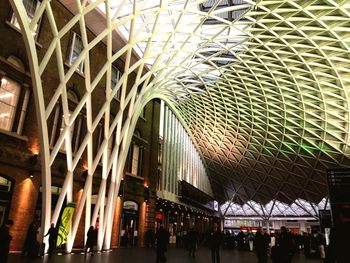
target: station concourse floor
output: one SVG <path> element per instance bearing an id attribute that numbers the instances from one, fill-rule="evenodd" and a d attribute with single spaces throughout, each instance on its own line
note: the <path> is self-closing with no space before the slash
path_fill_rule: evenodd
<path id="1" fill-rule="evenodd" d="M 26 262 L 35 263 L 39 262 L 56 263 L 81 263 L 79 262 L 93 263 L 156 263 L 156 253 L 154 248 L 118 248 L 107 252 L 97 253 L 93 256 L 89 255 L 84 259 L 84 255 L 79 252 L 67 255 L 53 255 L 51 259 L 46 255 L 43 259 L 41 258 L 34 259 L 23 258 L 18 254 L 10 254 L 9 263 L 15 263 Z M 170 247 L 166 253 L 167 263 L 211 263 L 211 255 L 209 249 L 202 247 L 197 248 L 196 258 L 189 257 L 188 252 L 181 248 Z M 221 263 L 256 263 L 257 260 L 254 252 L 244 252 L 236 250 L 229 250 L 221 249 L 220 253 L 221 257 Z M 305 259 L 304 255 L 298 254 L 294 256 L 292 263 L 318 263 L 323 262 L 322 260 L 310 259 Z M 267 262 L 271 263 L 271 259 Z"/>

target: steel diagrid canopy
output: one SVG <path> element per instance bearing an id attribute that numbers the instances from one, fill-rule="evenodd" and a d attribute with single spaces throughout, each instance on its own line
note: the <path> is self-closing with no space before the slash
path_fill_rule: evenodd
<path id="1" fill-rule="evenodd" d="M 41 138 L 41 163 L 43 171 L 43 231 L 47 231 L 51 222 L 56 222 L 64 200 L 72 201 L 73 187 L 73 175 L 77 173 L 79 160 L 86 159 L 87 177 L 72 225 L 72 232 L 66 249 L 71 250 L 84 208 L 87 216 L 91 214 L 91 190 L 97 165 L 102 163 L 102 174 L 98 202 L 94 208 L 93 217 L 85 216 L 85 226 L 89 227 L 100 216 L 98 248 L 110 246 L 112 222 L 121 176 L 134 128 L 142 109 L 147 102 L 155 98 L 163 99 L 183 122 L 192 135 L 207 164 L 214 194 L 220 201 L 228 201 L 225 208 L 240 207 L 262 214 L 272 214 L 274 205 L 281 211 L 314 210 L 327 194 L 325 168 L 349 165 L 349 81 L 350 1 L 312 0 L 289 1 L 213 0 L 166 0 L 162 1 L 148 0 L 59 0 L 74 15 L 63 24 L 61 19 L 56 19 L 56 1 L 43 0 L 30 20 L 22 1 L 10 0 L 22 30 L 33 77 L 34 94 Z M 67 159 L 65 181 L 56 207 L 51 216 L 51 167 L 63 146 Z M 67 95 L 77 70 L 83 75 L 85 84 L 78 105 L 70 110 Z M 50 149 L 49 124 L 57 109 L 60 104 L 64 124 L 57 140 Z M 65 49 L 73 31 L 81 37 L 81 52 L 67 65 Z M 80 113 L 86 117 L 84 138 L 73 149 L 71 133 Z M 45 34 L 45 48 L 36 50 L 35 37 L 36 23 L 43 19 L 49 20 Z M 42 86 L 55 68 L 58 85 L 53 96 Z M 125 61 L 120 81 L 111 83 L 112 66 L 117 60 Z M 102 108 L 95 109 L 92 102 L 95 91 L 104 88 L 105 99 Z M 107 50 L 105 59 L 95 63 L 93 55 L 102 41 Z M 110 106 L 118 91 L 122 92 L 117 114 L 112 116 Z M 96 149 L 93 138 L 98 137 L 100 123 L 103 123 L 103 141 Z M 110 149 L 111 141 L 116 144 Z"/>
<path id="2" fill-rule="evenodd" d="M 211 38 L 209 42 L 201 45 L 192 60 L 200 59 L 200 65 L 216 68 L 205 73 L 201 72 L 194 77 L 187 72 L 193 72 L 193 66 L 178 75 L 176 80 L 187 92 L 174 97 L 173 102 L 197 141 L 209 167 L 214 190 L 220 197 L 242 204 L 252 200 L 265 204 L 274 199 L 290 204 L 299 198 L 318 203 L 327 193 L 325 171 L 328 167 L 349 166 L 349 56 L 350 22 L 349 17 L 350 1 L 259 1 L 238 21 L 234 21 L 228 30 L 234 26 L 243 27 L 247 37 L 237 44 L 232 37 L 224 44 L 222 35 Z M 209 46 L 219 47 L 217 51 L 209 50 Z M 229 58 L 227 63 L 217 63 L 225 58 Z"/>
<path id="3" fill-rule="evenodd" d="M 299 198 L 318 204 L 327 194 L 325 171 L 329 167 L 349 166 L 349 58 L 350 22 L 349 17 L 350 1 L 303 1 L 259 1 L 247 9 L 245 0 L 240 3 L 219 1 L 207 1 L 201 5 L 207 7 L 201 10 L 209 16 L 194 33 L 192 37 L 199 37 L 201 42 L 195 52 L 188 51 L 184 45 L 181 51 L 190 55 L 181 63 L 175 63 L 176 56 L 167 66 L 160 78 L 156 80 L 160 91 L 166 87 L 173 95 L 171 102 L 194 136 L 210 170 L 212 186 L 218 198 L 228 200 L 243 205 L 251 200 L 265 205 L 275 199 L 291 205 Z M 220 13 L 224 5 L 228 8 L 235 8 L 237 16 L 229 20 L 227 13 Z"/>

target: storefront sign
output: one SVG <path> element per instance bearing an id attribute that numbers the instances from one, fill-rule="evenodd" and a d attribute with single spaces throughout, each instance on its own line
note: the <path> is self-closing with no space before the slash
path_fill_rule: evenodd
<path id="1" fill-rule="evenodd" d="M 155 219 L 156 217 L 156 220 L 162 221 L 163 219 L 163 214 L 161 213 L 157 213 Z"/>
<path id="2" fill-rule="evenodd" d="M 132 201 L 125 201 L 123 204 L 123 209 L 138 211 L 138 204 L 136 202 Z"/>

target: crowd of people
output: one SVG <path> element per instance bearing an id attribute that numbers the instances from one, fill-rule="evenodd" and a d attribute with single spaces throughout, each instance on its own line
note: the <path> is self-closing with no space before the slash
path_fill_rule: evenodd
<path id="1" fill-rule="evenodd" d="M 349 254 L 350 232 L 350 208 L 339 212 L 339 224 L 331 230 L 330 237 L 330 244 L 326 247 L 326 240 L 323 234 L 319 231 L 314 231 L 310 234 L 305 233 L 299 234 L 292 234 L 287 228 L 283 226 L 273 234 L 269 234 L 260 227 L 257 229 L 256 233 L 240 231 L 236 236 L 228 231 L 223 233 L 216 222 L 207 233 L 197 233 L 194 229 L 190 229 L 185 235 L 178 239 L 177 246 L 181 246 L 183 244 L 188 251 L 190 257 L 196 257 L 196 251 L 197 245 L 203 243 L 210 249 L 211 253 L 212 263 L 220 263 L 220 248 L 254 251 L 255 252 L 259 263 L 266 263 L 269 256 L 273 263 L 290 263 L 295 253 L 302 250 L 306 257 L 311 257 L 323 259 L 325 263 L 348 263 L 350 258 Z M 38 238 L 40 223 L 39 218 L 35 217 L 33 221 L 28 228 L 22 252 L 22 257 L 36 257 L 44 254 L 45 246 L 40 245 L 40 237 Z M 152 230 L 146 231 L 145 242 L 147 246 L 151 247 L 156 246 L 156 263 L 163 263 L 167 261 L 165 255 L 169 241 L 170 233 L 161 225 L 155 234 Z M 4 263 L 8 262 L 8 256 L 10 249 L 10 243 L 13 237 L 10 230 L 14 224 L 13 220 L 7 219 L 0 228 L 0 252 L 1 258 Z M 84 250 L 86 256 L 88 252 L 93 256 L 94 247 L 97 243 L 97 228 L 91 226 L 87 233 L 87 241 Z M 48 236 L 49 245 L 48 250 L 49 257 L 51 257 L 56 247 L 58 232 L 58 228 L 52 223 L 50 228 L 44 237 Z"/>
<path id="2" fill-rule="evenodd" d="M 223 237 L 223 248 L 236 248 L 242 251 L 252 251 L 254 250 L 260 253 L 263 249 L 267 251 L 267 254 L 276 258 L 281 257 L 279 252 L 281 246 L 283 251 L 283 255 L 295 253 L 296 252 L 302 250 L 307 258 L 325 258 L 325 252 L 326 240 L 324 235 L 318 231 L 314 230 L 311 234 L 304 232 L 300 234 L 294 234 L 289 232 L 287 228 L 283 226 L 276 234 L 268 234 L 261 229 L 263 228 L 258 228 L 255 234 L 251 231 L 245 232 L 241 231 L 236 235 L 226 231 Z M 288 253 L 284 253 L 288 250 Z"/>
<path id="3" fill-rule="evenodd" d="M 202 244 L 208 247 L 211 253 L 212 263 L 220 263 L 220 249 L 237 249 L 241 251 L 250 251 L 255 253 L 257 258 L 258 263 L 264 263 L 269 262 L 268 257 L 274 263 L 290 263 L 296 253 L 304 253 L 307 258 L 316 258 L 321 259 L 328 263 L 343 263 L 348 262 L 349 258 L 344 256 L 337 250 L 339 246 L 344 246 L 348 245 L 349 240 L 344 239 L 346 233 L 348 239 L 350 235 L 349 228 L 344 228 L 342 232 L 334 228 L 331 233 L 331 242 L 328 248 L 326 246 L 326 240 L 324 235 L 320 231 L 315 229 L 309 234 L 305 232 L 298 234 L 294 234 L 288 230 L 284 225 L 273 234 L 269 234 L 260 227 L 254 233 L 251 231 L 241 231 L 236 235 L 228 231 L 222 232 L 219 228 L 217 223 L 214 223 L 211 229 L 206 233 L 197 233 L 194 229 L 190 229 L 186 234 L 176 239 L 178 247 L 184 246 L 187 250 L 190 257 L 196 257 L 196 247 Z M 155 241 L 157 249 L 157 262 L 165 262 L 165 252 L 169 237 L 169 233 L 162 228 L 155 234 Z M 159 240 L 159 236 L 165 237 Z M 344 249 L 343 252 L 348 250 Z M 344 261 L 345 257 L 347 261 Z"/>

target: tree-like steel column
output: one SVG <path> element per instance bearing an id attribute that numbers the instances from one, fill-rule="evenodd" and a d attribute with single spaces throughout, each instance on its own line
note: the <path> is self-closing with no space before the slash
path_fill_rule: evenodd
<path id="1" fill-rule="evenodd" d="M 208 125 L 213 132 L 219 131 L 215 124 L 221 121 L 228 122 L 220 115 L 227 107 L 226 102 L 213 100 L 219 95 L 227 96 L 224 89 L 231 78 L 223 76 L 233 64 L 234 60 L 224 64 L 215 61 L 227 60 L 225 56 L 229 55 L 237 60 L 242 48 L 241 43 L 246 35 L 239 20 L 255 3 L 251 0 L 232 2 L 222 7 L 219 0 L 215 1 L 205 10 L 200 10 L 198 5 L 207 1 L 196 0 L 160 1 L 156 3 L 152 0 L 141 1 L 79 0 L 72 1 L 60 0 L 63 5 L 69 5 L 72 16 L 60 29 L 57 24 L 51 0 L 43 0 L 31 21 L 27 17 L 26 11 L 21 0 L 10 0 L 21 27 L 27 51 L 32 76 L 36 110 L 40 133 L 42 169 L 43 203 L 42 230 L 46 233 L 51 222 L 56 223 L 65 198 L 69 201 L 73 200 L 73 176 L 81 159 L 86 160 L 87 176 L 73 220 L 66 250 L 71 251 L 82 215 L 85 207 L 85 231 L 100 218 L 100 227 L 98 235 L 98 248 L 108 249 L 110 245 L 113 217 L 121 178 L 132 136 L 141 110 L 151 99 L 162 98 L 181 121 L 192 138 L 197 138 L 193 126 L 197 122 Z M 57 158 L 63 144 L 65 149 L 67 171 L 62 189 L 54 213 L 51 217 L 51 166 Z M 67 69 L 65 63 L 65 55 L 62 51 L 62 40 L 69 32 L 76 28 L 80 30 L 83 50 Z M 58 139 L 50 150 L 47 123 L 59 102 L 62 108 L 64 125 Z M 78 70 L 84 77 L 84 86 L 77 107 L 70 112 L 68 101 L 68 83 Z M 36 24 L 43 17 L 44 11 L 50 32 L 45 40 L 48 44 L 39 60 L 33 32 Z M 86 112 L 86 133 L 79 143 L 77 150 L 73 154 L 71 132 L 78 117 L 82 111 Z M 59 82 L 52 94 L 47 94 L 41 85 L 43 77 L 47 72 L 49 63 L 56 63 Z M 91 64 L 96 63 L 92 55 L 94 48 L 102 41 L 106 47 L 106 61 L 101 61 L 101 67 L 97 74 L 91 71 Z M 100 162 L 102 165 L 102 176 L 96 205 L 91 219 L 91 204 L 92 184 L 95 180 L 94 175 Z M 105 100 L 97 112 L 93 112 L 93 93 L 99 85 L 105 79 Z M 120 58 L 125 62 L 122 77 L 115 86 L 111 86 L 111 65 Z M 120 105 L 115 117 L 111 119 L 111 102 L 119 90 L 121 93 Z M 93 136 L 98 132 L 98 126 L 103 123 L 103 142 L 94 150 Z M 113 40 L 117 34 L 122 34 L 126 44 L 119 49 L 115 49 Z M 92 17 L 104 22 L 105 27 L 96 28 Z M 214 103 L 209 107 L 202 107 L 204 101 Z M 242 11 L 239 16 L 233 18 L 232 14 L 237 11 Z M 228 43 L 232 37 L 237 37 L 237 42 Z M 94 37 L 88 36 L 88 29 L 93 31 Z M 108 146 L 111 140 L 115 141 L 111 150 Z M 251 19 L 242 24 L 253 24 Z M 80 71 L 82 62 L 84 66 L 84 72 Z M 111 182 L 107 191 L 106 181 Z M 240 32 L 237 36 L 229 32 Z M 188 120 L 193 120 L 190 126 Z M 208 121 L 214 120 L 214 124 Z"/>

